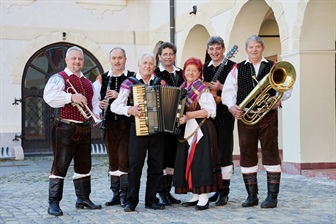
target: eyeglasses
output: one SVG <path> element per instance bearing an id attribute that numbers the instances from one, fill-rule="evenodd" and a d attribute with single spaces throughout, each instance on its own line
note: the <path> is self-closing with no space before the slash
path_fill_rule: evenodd
<path id="1" fill-rule="evenodd" d="M 172 57 L 176 55 L 172 53 L 171 53 L 165 53 L 161 55 L 164 57 Z"/>

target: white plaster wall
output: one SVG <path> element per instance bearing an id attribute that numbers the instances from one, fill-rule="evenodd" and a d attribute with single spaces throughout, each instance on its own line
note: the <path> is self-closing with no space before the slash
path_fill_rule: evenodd
<path id="1" fill-rule="evenodd" d="M 11 105 L 14 103 L 14 99 L 21 99 L 21 82 L 13 84 L 13 78 L 10 74 L 12 73 L 12 69 L 15 65 L 17 58 L 19 52 L 23 51 L 28 41 L 6 40 L 1 40 L 1 45 L 3 46 L 1 49 L 0 79 L 0 92 L 1 110 L 0 121 L 1 133 L 21 133 L 21 104 L 19 101 L 17 105 Z M 19 76 L 23 74 L 17 74 Z"/>
<path id="2" fill-rule="evenodd" d="M 328 53 L 324 52 L 319 53 L 315 52 L 311 52 L 311 54 L 307 53 L 301 56 L 302 60 L 306 62 L 305 66 L 301 66 L 301 83 L 300 94 L 305 96 L 301 98 L 301 114 L 300 118 L 302 123 L 300 127 L 302 139 L 302 151 L 301 160 L 310 162 L 320 158 L 320 161 L 335 161 L 336 157 L 335 138 L 336 135 L 335 128 L 335 74 L 328 69 L 336 66 L 334 57 L 331 57 L 332 52 Z"/>
<path id="3" fill-rule="evenodd" d="M 301 125 L 300 127 L 302 121 L 301 116 L 301 99 L 300 97 L 301 87 L 300 83 L 301 77 L 300 59 L 298 54 L 292 54 L 290 55 L 283 55 L 283 60 L 291 62 L 295 68 L 297 76 L 296 75 L 296 80 L 291 97 L 287 100 L 282 103 L 282 110 L 281 108 L 282 116 L 282 129 L 279 129 L 280 134 L 282 135 L 283 147 L 283 160 L 289 162 L 301 162 L 302 146 L 301 129 Z"/>
<path id="4" fill-rule="evenodd" d="M 227 29 L 230 19 L 232 10 L 228 10 L 218 15 L 211 18 L 211 23 L 214 29 L 215 33 L 209 35 L 214 36 L 214 35 L 221 36 L 224 40 L 224 42 L 227 50 L 231 49 L 233 45 L 237 44 L 233 40 L 231 44 L 229 38 L 229 30 Z"/>
<path id="5" fill-rule="evenodd" d="M 152 30 L 164 25 L 169 24 L 170 14 L 170 1 L 168 0 L 166 1 L 151 1 L 150 6 L 149 4 L 150 18 L 149 29 Z M 168 33 L 169 35 L 169 31 L 168 29 Z M 176 9 L 175 12 L 176 14 Z"/>
<path id="6" fill-rule="evenodd" d="M 335 142 L 335 91 L 335 74 L 330 72 L 330 68 L 335 66 L 335 60 L 330 53 L 305 52 L 300 55 L 300 60 L 306 62 L 300 64 L 297 57 L 290 55 L 284 57 L 294 61 L 298 75 L 294 90 L 290 100 L 284 102 L 283 114 L 284 126 L 284 147 L 286 150 L 284 153 L 284 160 L 291 162 L 314 162 L 318 161 L 329 162 L 335 162 L 336 157 Z"/>
<path id="7" fill-rule="evenodd" d="M 10 4 L 1 4 L 1 13 L 4 13 L 2 17 L 2 23 L 8 25 L 36 27 L 61 28 L 73 30 L 80 29 L 87 29 L 99 36 L 99 32 L 96 31 L 109 30 L 148 30 L 149 22 L 148 4 L 144 1 L 140 4 L 136 1 L 127 1 L 128 3 L 126 7 L 120 10 L 111 10 L 108 8 L 104 12 L 97 10 L 95 5 L 86 5 L 88 8 L 84 8 L 74 0 L 62 1 L 50 1 L 38 0 L 27 6 L 14 4 L 15 1 L 6 1 L 14 3 Z"/>
<path id="8" fill-rule="evenodd" d="M 85 5 L 86 8 L 80 7 L 84 5 L 77 4 L 84 1 L 43 1 L 34 1 L 29 5 L 5 4 L 1 4 L 1 39 L 24 40 L 31 41 L 39 36 L 54 32 L 63 33 L 61 32 L 71 33 L 86 37 L 92 40 L 98 45 L 103 44 L 108 47 L 102 51 L 109 53 L 110 48 L 117 46 L 129 46 L 124 48 L 130 49 L 129 60 L 130 66 L 133 68 L 137 67 L 137 60 L 143 49 L 148 50 L 148 37 L 149 17 L 148 8 L 149 2 L 143 1 L 140 5 L 138 1 L 128 1 L 125 7 L 118 10 L 113 10 L 113 7 L 107 7 L 107 10 L 101 11 L 97 9 L 96 5 Z"/>

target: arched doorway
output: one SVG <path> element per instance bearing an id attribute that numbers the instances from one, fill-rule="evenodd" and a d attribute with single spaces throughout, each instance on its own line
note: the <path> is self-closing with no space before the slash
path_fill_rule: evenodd
<path id="1" fill-rule="evenodd" d="M 190 30 L 186 38 L 185 44 L 183 48 L 182 54 L 181 67 L 182 67 L 184 63 L 188 58 L 193 57 L 201 59 L 203 63 L 208 59 L 206 55 L 207 55 L 207 45 L 206 47 L 207 41 L 210 36 L 206 28 L 202 25 L 197 25 L 193 26 Z"/>
<path id="2" fill-rule="evenodd" d="M 28 61 L 25 67 L 22 82 L 22 145 L 25 155 L 39 155 L 50 154 L 52 153 L 51 142 L 51 129 L 54 118 L 58 116 L 58 110 L 52 108 L 43 101 L 43 93 L 45 85 L 50 76 L 65 69 L 65 56 L 67 49 L 75 45 L 68 43 L 62 42 L 49 45 L 37 51 Z M 88 51 L 80 46 L 84 53 L 84 67 L 82 71 L 85 76 L 92 81 L 94 81 L 98 75 L 103 73 L 103 68 L 95 57 Z M 92 143 L 102 143 L 101 133 L 98 126 L 92 129 Z"/>

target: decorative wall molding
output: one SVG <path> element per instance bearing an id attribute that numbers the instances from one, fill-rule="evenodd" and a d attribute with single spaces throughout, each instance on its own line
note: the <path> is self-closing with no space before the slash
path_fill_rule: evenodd
<path id="1" fill-rule="evenodd" d="M 0 3 L 4 5 L 7 9 L 8 10 L 11 6 L 15 5 L 22 6 L 26 6 L 31 4 L 35 2 L 37 0 L 3 0 L 1 1 L 0 2 Z"/>
<path id="2" fill-rule="evenodd" d="M 127 0 L 103 0 L 105 1 L 99 0 L 76 0 L 76 4 L 85 9 L 93 10 L 97 10 L 103 13 L 106 11 L 117 11 L 121 10 L 127 6 Z"/>

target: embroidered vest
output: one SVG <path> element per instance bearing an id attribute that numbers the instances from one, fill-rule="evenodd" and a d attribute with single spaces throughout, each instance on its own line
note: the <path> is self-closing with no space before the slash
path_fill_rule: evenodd
<path id="1" fill-rule="evenodd" d="M 64 79 L 65 83 L 65 87 L 64 91 L 70 90 L 67 92 L 74 94 L 74 92 L 69 88 L 70 84 L 65 80 L 69 80 L 70 82 L 76 90 L 77 92 L 83 95 L 87 98 L 87 104 L 91 111 L 92 111 L 92 104 L 93 90 L 91 82 L 85 77 L 84 76 L 80 78 L 79 78 L 75 75 L 68 76 L 64 71 L 63 71 L 59 73 Z M 63 106 L 65 107 L 60 108 L 60 118 L 65 119 L 69 119 L 83 122 L 87 120 L 80 112 L 76 106 L 74 106 L 70 103 Z"/>
<path id="2" fill-rule="evenodd" d="M 253 65 L 250 63 L 246 63 L 246 65 L 244 60 L 243 62 L 239 63 L 238 66 L 238 71 L 237 82 L 238 86 L 237 99 L 237 103 L 235 104 L 239 105 L 257 85 L 256 81 L 252 79 L 252 74 L 254 71 Z M 264 64 L 262 69 L 262 64 L 260 67 L 258 75 L 256 79 L 257 79 L 259 83 L 263 78 L 267 75 L 274 64 L 274 62 L 272 61 L 268 61 L 268 63 L 264 62 L 260 62 Z M 271 96 L 274 96 L 276 92 L 273 88 L 269 92 Z M 249 107 L 254 102 L 252 101 L 246 106 Z"/>

